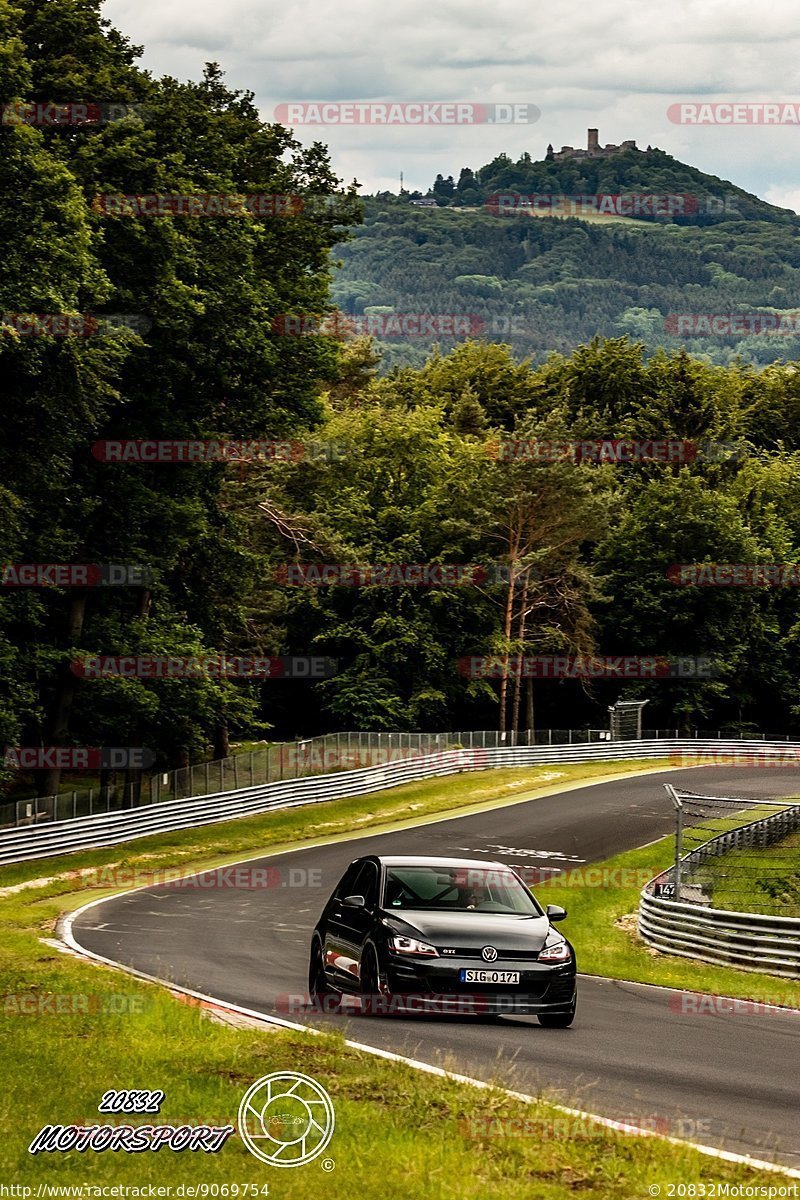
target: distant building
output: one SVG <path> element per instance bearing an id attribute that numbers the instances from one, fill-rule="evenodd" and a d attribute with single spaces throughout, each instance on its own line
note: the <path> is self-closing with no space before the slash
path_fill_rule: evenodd
<path id="1" fill-rule="evenodd" d="M 424 207 L 438 207 L 437 202 L 434 198 L 424 198 L 420 199 L 413 199 L 409 202 L 413 205 Z"/>
<path id="2" fill-rule="evenodd" d="M 554 152 L 552 144 L 547 146 L 546 161 L 552 161 L 581 160 L 591 158 L 598 158 L 609 157 L 630 150 L 637 150 L 635 140 L 625 140 L 620 145 L 608 144 L 603 147 L 599 143 L 599 131 L 595 128 L 588 128 L 587 149 L 574 148 L 570 146 L 563 146 L 559 152 Z"/>

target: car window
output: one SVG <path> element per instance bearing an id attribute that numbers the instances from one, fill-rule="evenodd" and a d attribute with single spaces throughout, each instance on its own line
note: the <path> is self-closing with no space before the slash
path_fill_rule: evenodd
<path id="1" fill-rule="evenodd" d="M 388 868 L 384 893 L 384 907 L 390 909 L 423 909 L 476 911 L 512 915 L 541 915 L 542 910 L 513 873 L 508 870 L 494 868 L 434 867 L 427 865 Z"/>
<path id="2" fill-rule="evenodd" d="M 340 900 L 347 895 L 355 894 L 352 886 L 361 869 L 364 864 L 357 861 L 349 866 L 336 888 L 334 894 L 334 898 Z"/>
<path id="3" fill-rule="evenodd" d="M 367 907 L 373 908 L 377 905 L 378 881 L 377 869 L 373 863 L 368 862 L 363 864 L 354 882 L 351 894 L 364 896 Z"/>

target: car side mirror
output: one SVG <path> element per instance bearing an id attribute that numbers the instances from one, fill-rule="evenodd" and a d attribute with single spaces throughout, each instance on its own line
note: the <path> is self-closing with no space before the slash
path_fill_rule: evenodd
<path id="1" fill-rule="evenodd" d="M 364 896 L 360 895 L 349 895 L 344 898 L 343 903 L 345 906 L 353 908 L 366 908 L 366 901 Z"/>
<path id="2" fill-rule="evenodd" d="M 546 908 L 546 915 L 551 922 L 557 922 L 566 918 L 568 914 L 564 908 L 558 905 L 548 904 Z"/>

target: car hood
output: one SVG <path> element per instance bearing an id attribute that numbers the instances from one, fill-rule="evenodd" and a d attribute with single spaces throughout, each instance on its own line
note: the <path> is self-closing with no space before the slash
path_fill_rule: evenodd
<path id="1" fill-rule="evenodd" d="M 465 911 L 455 912 L 429 912 L 422 910 L 405 910 L 402 915 L 396 911 L 386 912 L 386 920 L 400 933 L 418 937 L 439 947 L 474 947 L 479 949 L 488 943 L 499 950 L 528 948 L 534 950 L 541 949 L 551 926 L 547 916 L 517 916 Z"/>

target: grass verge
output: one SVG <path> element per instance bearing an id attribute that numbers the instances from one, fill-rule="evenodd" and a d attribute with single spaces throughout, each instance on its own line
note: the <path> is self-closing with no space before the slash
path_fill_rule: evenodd
<path id="1" fill-rule="evenodd" d="M 800 918 L 800 829 L 768 847 L 733 850 L 718 858 L 708 860 L 692 877 L 700 881 L 715 908 Z"/>
<path id="2" fill-rule="evenodd" d="M 141 870 L 216 863 L 252 852 L 306 842 L 486 804 L 500 804 L 512 797 L 547 794 L 560 785 L 642 770 L 639 762 L 492 772 L 413 785 L 370 796 L 145 839 L 120 847 L 3 869 L 0 873 L 0 984 L 3 1006 L 0 1064 L 5 1084 L 0 1102 L 3 1174 L 9 1183 L 101 1184 L 253 1184 L 278 1197 L 394 1197 L 448 1200 L 539 1198 L 562 1200 L 578 1191 L 599 1199 L 644 1196 L 675 1181 L 774 1185 L 776 1178 L 744 1166 L 710 1160 L 688 1146 L 624 1135 L 569 1117 L 542 1101 L 528 1106 L 497 1090 L 485 1091 L 419 1073 L 349 1048 L 336 1036 L 234 1029 L 211 1022 L 203 1011 L 154 986 L 60 953 L 46 942 L 60 914 L 87 901 L 83 869 L 119 867 Z M 160 1088 L 167 1094 L 157 1123 L 233 1123 L 241 1096 L 252 1081 L 274 1070 L 304 1071 L 328 1088 L 337 1112 L 337 1131 L 327 1153 L 336 1169 L 323 1173 L 321 1159 L 290 1172 L 261 1165 L 234 1136 L 218 1155 L 97 1153 L 29 1156 L 26 1147 L 44 1124 L 103 1123 L 120 1120 L 95 1113 L 102 1093 L 111 1088 Z M 623 894 L 588 889 L 568 895 L 577 927 L 601 919 L 597 899 L 628 905 Z M 646 1124 L 655 1114 L 630 1113 L 632 1120 Z M 562 899 L 565 891 L 551 884 L 545 890 Z M 651 862 L 653 850 L 633 852 Z"/>
<path id="3" fill-rule="evenodd" d="M 41 940 L 64 903 L 61 895 L 35 899 L 18 891 L 0 900 L 0 922 L 4 926 L 0 967 L 4 1009 L 0 1061 L 4 1082 L 2 1105 L 2 1181 L 19 1185 L 90 1185 L 268 1185 L 270 1197 L 382 1200 L 411 1196 L 433 1200 L 565 1200 L 577 1192 L 602 1200 L 646 1196 L 652 1186 L 713 1180 L 748 1185 L 777 1183 L 776 1177 L 742 1165 L 713 1161 L 689 1146 L 624 1135 L 565 1115 L 545 1102 L 527 1105 L 496 1090 L 479 1090 L 353 1050 L 339 1036 L 232 1028 L 212 1022 L 200 1008 L 180 1001 L 165 990 L 60 953 Z M 336 1131 L 324 1157 L 334 1159 L 335 1169 L 324 1172 L 321 1158 L 295 1170 L 277 1170 L 254 1159 L 236 1135 L 216 1154 L 139 1153 L 27 1154 L 27 1146 L 45 1124 L 131 1123 L 129 1118 L 99 1116 L 96 1111 L 101 1095 L 109 1088 L 158 1088 L 167 1093 L 156 1124 L 234 1124 L 240 1099 L 251 1083 L 265 1074 L 282 1070 L 302 1071 L 327 1088 L 336 1110 Z M 633 1120 L 645 1125 L 655 1114 L 630 1113 Z"/>
<path id="4" fill-rule="evenodd" d="M 536 892 L 542 903 L 559 903 L 568 909 L 569 917 L 563 928 L 576 950 L 580 972 L 800 1008 L 800 983 L 764 973 L 750 972 L 660 953 L 649 947 L 637 936 L 636 923 L 640 892 L 644 882 L 669 867 L 673 863 L 674 841 L 669 837 L 647 847 L 623 853 L 592 867 L 567 872 L 538 886 Z"/>
<path id="5" fill-rule="evenodd" d="M 144 870 L 202 863 L 206 866 L 222 865 L 249 851 L 255 853 L 344 836 L 360 831 L 375 832 L 385 827 L 417 824 L 444 814 L 463 814 L 473 808 L 553 794 L 564 786 L 651 769 L 668 770 L 669 763 L 656 759 L 624 762 L 586 763 L 470 772 L 401 786 L 358 797 L 327 801 L 322 804 L 240 818 L 220 824 L 150 836 L 125 843 L 111 850 L 86 851 L 0 868 L 0 888 L 72 870 L 114 863 Z"/>

